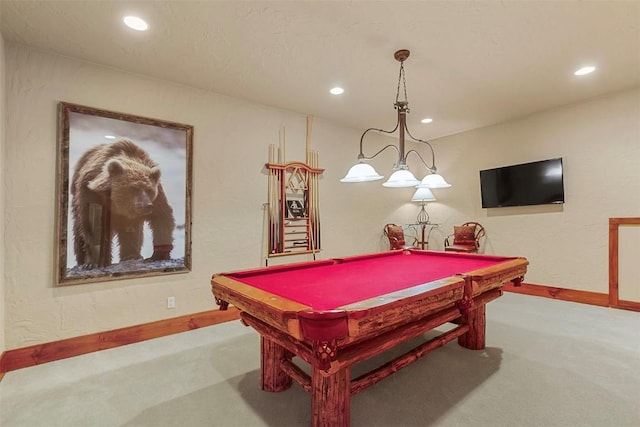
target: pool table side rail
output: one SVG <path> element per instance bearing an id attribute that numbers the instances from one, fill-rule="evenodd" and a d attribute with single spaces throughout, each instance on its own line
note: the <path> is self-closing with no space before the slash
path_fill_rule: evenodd
<path id="1" fill-rule="evenodd" d="M 452 307 L 463 297 L 464 279 L 456 276 L 397 291 L 364 301 L 340 307 L 331 311 L 333 331 L 344 330 L 340 339 L 346 344 L 358 341 L 424 317 L 439 310 Z M 325 324 L 328 311 L 316 312 L 310 307 L 246 284 L 224 275 L 214 275 L 212 279 L 212 291 L 217 301 L 229 303 L 276 328 L 287 332 L 299 340 L 318 339 L 311 330 L 320 331 L 330 326 Z M 335 325 L 342 322 L 344 326 Z"/>
<path id="2" fill-rule="evenodd" d="M 463 298 L 464 290 L 464 279 L 457 277 L 453 277 L 398 291 L 376 298 L 340 307 L 348 313 L 348 336 L 346 343 L 359 341 L 417 320 L 442 310 L 454 307 L 456 303 Z"/>
<path id="3" fill-rule="evenodd" d="M 473 295 L 475 296 L 492 289 L 499 287 L 508 282 L 513 282 L 517 286 L 520 284 L 526 273 L 529 263 L 526 258 L 519 257 L 508 260 L 496 265 L 466 273 L 465 275 L 470 276 L 473 281 Z"/>
<path id="4" fill-rule="evenodd" d="M 409 323 L 432 313 L 452 307 L 462 300 L 464 295 L 464 276 L 470 277 L 473 285 L 471 296 L 475 298 L 482 294 L 501 287 L 506 282 L 521 280 L 526 272 L 528 261 L 524 258 L 510 258 L 495 265 L 476 270 L 450 278 L 444 279 L 398 291 L 379 297 L 341 307 L 349 313 L 348 322 L 349 338 L 346 342 L 357 341 L 378 334 L 382 331 L 393 329 L 402 324 Z"/>
<path id="5" fill-rule="evenodd" d="M 451 251 L 446 251 L 424 250 L 411 248 L 403 250 L 405 253 L 418 255 L 442 257 L 443 258 L 458 258 L 463 257 L 467 258 L 484 259 L 486 260 L 499 262 L 522 257 L 507 256 L 486 254 L 476 253 L 463 253 Z"/>
<path id="6" fill-rule="evenodd" d="M 306 261 L 285 264 L 265 267 L 261 267 L 240 271 L 234 271 L 215 274 L 220 275 L 229 276 L 239 278 L 249 277 L 266 273 L 275 273 L 281 271 L 292 271 L 310 268 L 314 268 L 324 266 L 333 265 L 338 262 L 334 259 Z"/>
<path id="7" fill-rule="evenodd" d="M 311 311 L 311 307 L 289 300 L 223 275 L 216 274 L 211 279 L 212 292 L 221 310 L 225 310 L 227 305 L 231 304 L 241 311 L 250 313 L 266 322 L 272 326 L 289 333 L 297 339 L 302 339 L 299 321 L 296 314 L 302 312 Z"/>

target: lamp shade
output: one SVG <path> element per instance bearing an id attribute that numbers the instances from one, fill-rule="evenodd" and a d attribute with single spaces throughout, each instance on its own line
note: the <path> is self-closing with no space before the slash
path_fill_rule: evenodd
<path id="1" fill-rule="evenodd" d="M 420 183 L 410 171 L 405 169 L 401 169 L 395 171 L 383 185 L 385 187 L 393 188 L 410 187 L 416 186 Z"/>
<path id="2" fill-rule="evenodd" d="M 431 192 L 429 188 L 423 187 L 421 188 L 417 188 L 417 189 L 413 196 L 411 200 L 413 202 L 426 202 L 435 201 L 436 199 L 432 192 Z"/>
<path id="3" fill-rule="evenodd" d="M 416 186 L 419 188 L 446 188 L 451 187 L 451 184 L 447 183 L 441 175 L 433 173 L 428 175 L 423 178 L 421 182 Z"/>
<path id="4" fill-rule="evenodd" d="M 365 182 L 379 180 L 384 178 L 384 176 L 378 174 L 372 166 L 366 163 L 359 163 L 350 168 L 350 169 L 345 177 L 339 181 L 347 183 L 360 182 Z"/>

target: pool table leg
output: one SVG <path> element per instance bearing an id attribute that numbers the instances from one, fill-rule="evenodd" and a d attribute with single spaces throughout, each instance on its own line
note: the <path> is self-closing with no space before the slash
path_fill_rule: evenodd
<path id="1" fill-rule="evenodd" d="M 480 350 L 485 348 L 486 316 L 486 304 L 478 304 L 470 308 L 463 316 L 463 322 L 469 326 L 469 331 L 458 338 L 458 343 L 463 347 L 474 350 Z"/>
<path id="2" fill-rule="evenodd" d="M 350 424 L 350 402 L 351 396 L 350 383 L 351 367 L 344 367 L 332 374 L 328 375 L 317 368 L 313 366 L 312 371 L 312 427 L 348 427 Z"/>
<path id="3" fill-rule="evenodd" d="M 280 368 L 283 360 L 291 360 L 293 356 L 292 353 L 268 338 L 261 336 L 261 386 L 262 390 L 273 392 L 281 392 L 286 390 L 292 385 L 292 378 Z"/>

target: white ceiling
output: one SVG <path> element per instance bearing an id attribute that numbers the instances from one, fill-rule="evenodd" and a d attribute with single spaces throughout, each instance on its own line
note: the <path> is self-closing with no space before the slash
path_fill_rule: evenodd
<path id="1" fill-rule="evenodd" d="M 5 40 L 33 46 L 77 58 L 335 121 L 356 128 L 394 128 L 396 114 L 394 110 L 399 66 L 392 53 L 401 48 L 411 49 L 411 57 L 404 63 L 411 111 L 408 123 L 414 137 L 430 139 L 506 121 L 529 114 L 640 85 L 640 1 L 311 1 L 0 1 L 1 27 Z M 125 14 L 136 14 L 147 20 L 151 30 L 141 34 L 123 26 L 121 19 Z M 588 63 L 599 67 L 594 74 L 577 78 L 572 71 Z M 340 96 L 332 96 L 327 91 L 338 84 L 347 90 Z M 419 124 L 420 118 L 433 117 L 431 125 Z"/>

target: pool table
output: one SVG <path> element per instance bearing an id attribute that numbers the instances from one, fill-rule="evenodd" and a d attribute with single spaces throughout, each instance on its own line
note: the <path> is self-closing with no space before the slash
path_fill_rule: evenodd
<path id="1" fill-rule="evenodd" d="M 485 345 L 485 304 L 502 295 L 501 284 L 511 281 L 518 286 L 527 270 L 528 261 L 524 258 L 413 250 L 398 250 L 380 253 L 291 264 L 212 275 L 212 294 L 223 311 L 230 303 L 239 309 L 242 322 L 256 330 L 261 335 L 261 386 L 263 390 L 275 392 L 286 390 L 295 381 L 311 394 L 313 426 L 348 426 L 350 422 L 350 398 L 426 354 L 457 338 L 460 345 L 470 349 L 483 349 Z M 454 323 L 455 327 L 421 344 L 405 354 L 358 378 L 351 378 L 351 366 L 446 323 Z M 294 355 L 310 364 L 310 375 L 292 361 Z"/>

